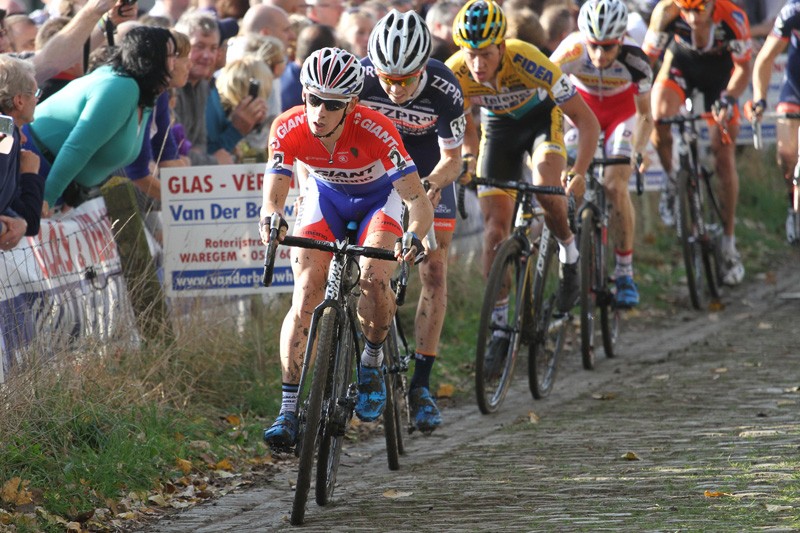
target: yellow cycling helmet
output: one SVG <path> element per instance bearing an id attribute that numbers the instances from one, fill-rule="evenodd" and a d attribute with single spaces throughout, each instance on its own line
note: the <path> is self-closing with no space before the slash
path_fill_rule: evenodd
<path id="1" fill-rule="evenodd" d="M 704 10 L 708 0 L 673 0 L 676 5 L 680 8 L 684 10 Z"/>
<path id="2" fill-rule="evenodd" d="M 456 16 L 453 26 L 453 39 L 456 46 L 477 49 L 484 48 L 492 44 L 500 44 L 504 40 L 507 24 L 505 15 L 500 6 L 491 0 L 470 0 L 464 5 Z"/>

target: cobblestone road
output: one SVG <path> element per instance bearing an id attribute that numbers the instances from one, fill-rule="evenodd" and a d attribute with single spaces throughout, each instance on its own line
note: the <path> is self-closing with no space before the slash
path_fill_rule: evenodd
<path id="1" fill-rule="evenodd" d="M 521 378 L 497 415 L 481 416 L 473 403 L 444 410 L 446 425 L 429 437 L 412 435 L 399 473 L 387 470 L 382 438 L 347 448 L 340 467 L 334 504 L 321 509 L 311 502 L 302 531 L 739 531 L 743 523 L 773 531 L 789 531 L 800 515 L 800 474 L 785 467 L 786 457 L 795 460 L 800 452 L 800 358 L 798 318 L 800 314 L 800 274 L 786 270 L 727 293 L 725 310 L 712 314 L 687 311 L 664 317 L 662 324 L 637 325 L 629 318 L 615 360 L 599 357 L 596 372 L 582 371 L 577 353 L 571 353 L 561 370 L 551 398 L 533 402 Z M 295 469 L 277 475 L 268 486 L 237 494 L 162 521 L 147 531 L 170 532 L 257 532 L 287 529 Z"/>

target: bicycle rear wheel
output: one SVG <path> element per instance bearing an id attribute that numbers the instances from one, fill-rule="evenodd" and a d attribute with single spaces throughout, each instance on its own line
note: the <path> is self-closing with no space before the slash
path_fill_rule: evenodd
<path id="1" fill-rule="evenodd" d="M 475 371 L 476 396 L 480 411 L 484 414 L 495 412 L 503 402 L 511 383 L 514 366 L 521 342 L 520 329 L 524 307 L 525 286 L 529 279 L 529 261 L 523 263 L 521 242 L 512 237 L 501 242 L 489 273 L 481 313 L 476 352 Z M 507 318 L 505 323 L 499 323 L 494 320 L 495 305 L 507 302 Z"/>
<path id="2" fill-rule="evenodd" d="M 600 253 L 598 249 L 600 243 L 595 215 L 593 209 L 586 209 L 581 213 L 580 230 L 580 269 L 581 273 L 580 310 L 581 336 L 581 350 L 583 367 L 588 370 L 594 369 L 595 363 L 595 353 L 594 344 L 597 295 L 597 291 L 601 282 L 597 279 L 598 275 Z"/>
<path id="3" fill-rule="evenodd" d="M 698 221 L 701 215 L 696 208 L 700 203 L 696 182 L 687 170 L 681 168 L 677 175 L 677 183 L 678 187 L 676 204 L 678 228 L 687 280 L 687 285 L 692 306 L 699 310 L 703 308 L 704 301 L 703 258 L 702 243 L 698 228 Z"/>
<path id="4" fill-rule="evenodd" d="M 329 307 L 324 310 L 319 321 L 314 338 L 309 338 L 309 344 L 316 347 L 316 354 L 312 382 L 308 397 L 303 406 L 300 419 L 301 427 L 299 444 L 300 448 L 299 454 L 298 473 L 290 521 L 293 526 L 303 524 L 314 461 L 320 434 L 320 423 L 323 400 L 326 392 L 326 382 L 328 375 L 328 369 L 336 341 L 337 325 L 336 310 Z"/>
<path id="5" fill-rule="evenodd" d="M 326 383 L 326 393 L 323 404 L 322 415 L 322 430 L 317 462 L 315 494 L 318 505 L 325 506 L 333 496 L 338 468 L 345 433 L 355 405 L 355 388 L 350 385 L 355 383 L 354 377 L 355 359 L 357 355 L 355 311 L 352 306 L 339 330 L 339 334 L 333 340 L 337 354 L 333 365 L 329 365 Z"/>
<path id="6" fill-rule="evenodd" d="M 530 391 L 535 399 L 544 398 L 551 392 L 556 376 L 559 357 L 564 345 L 570 318 L 568 313 L 557 313 L 556 300 L 558 288 L 558 278 L 556 254 L 557 245 L 549 230 L 544 228 L 539 242 L 536 266 L 533 278 L 532 301 L 532 315 L 533 323 L 531 328 L 523 327 L 534 331 L 529 346 L 528 374 Z"/>
<path id="7" fill-rule="evenodd" d="M 383 415 L 384 431 L 386 443 L 388 465 L 390 470 L 399 470 L 399 457 L 403 452 L 402 420 L 406 402 L 405 390 L 399 368 L 400 360 L 400 354 L 397 339 L 397 330 L 393 319 L 390 330 L 384 345 L 384 359 L 387 370 L 385 377 L 386 391 L 386 403 Z"/>

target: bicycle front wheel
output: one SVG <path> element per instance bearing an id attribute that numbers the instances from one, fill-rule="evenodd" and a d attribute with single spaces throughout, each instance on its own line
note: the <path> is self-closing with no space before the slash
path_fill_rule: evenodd
<path id="1" fill-rule="evenodd" d="M 558 289 L 558 278 L 556 253 L 557 245 L 549 230 L 544 228 L 539 242 L 537 259 L 533 280 L 532 302 L 533 333 L 529 348 L 528 370 L 529 374 L 529 388 L 535 400 L 544 398 L 551 392 L 556 376 L 559 357 L 564 345 L 569 319 L 569 313 L 557 313 L 556 300 Z"/>
<path id="2" fill-rule="evenodd" d="M 355 310 L 351 307 L 343 323 L 339 329 L 339 334 L 332 339 L 337 355 L 329 367 L 326 383 L 326 393 L 323 405 L 322 431 L 317 462 L 317 477 L 315 491 L 317 503 L 322 506 L 328 504 L 333 495 L 341 452 L 347 425 L 352 415 L 354 404 L 354 398 L 348 394 L 350 385 L 355 382 L 354 375 L 355 358 L 357 355 Z"/>
<path id="3" fill-rule="evenodd" d="M 384 345 L 384 359 L 387 370 L 385 377 L 386 391 L 386 403 L 383 416 L 384 429 L 386 444 L 388 465 L 390 470 L 399 470 L 399 457 L 403 452 L 402 419 L 406 406 L 405 389 L 402 376 L 399 369 L 400 361 L 400 354 L 397 339 L 397 331 L 394 318 L 391 324 L 390 330 Z"/>
<path id="4" fill-rule="evenodd" d="M 484 414 L 495 412 L 503 402 L 511 383 L 514 366 L 521 342 L 520 329 L 525 306 L 524 299 L 529 277 L 529 262 L 522 262 L 522 245 L 516 238 L 511 237 L 502 242 L 499 247 L 489 273 L 481 313 L 477 344 L 475 367 L 475 380 L 477 401 L 480 411 Z"/>
<path id="5" fill-rule="evenodd" d="M 326 382 L 328 375 L 329 362 L 332 357 L 336 340 L 337 324 L 336 310 L 329 307 L 324 310 L 319 321 L 314 338 L 309 337 L 309 344 L 316 347 L 316 354 L 312 382 L 308 397 L 302 408 L 301 419 L 301 431 L 297 481 L 290 520 L 292 525 L 298 525 L 303 524 L 315 455 L 321 432 L 320 424 L 323 401 L 326 391 Z"/>
<path id="6" fill-rule="evenodd" d="M 580 309 L 581 337 L 581 350 L 583 367 L 589 371 L 595 368 L 595 352 L 594 345 L 597 293 L 599 285 L 598 274 L 600 255 L 599 251 L 600 241 L 596 226 L 597 222 L 594 211 L 586 208 L 581 214 L 580 229 L 580 268 L 581 272 Z"/>
<path id="7" fill-rule="evenodd" d="M 677 178 L 678 188 L 676 206 L 679 235 L 686 273 L 687 285 L 692 306 L 696 309 L 702 309 L 704 297 L 703 292 L 703 271 L 702 246 L 698 229 L 698 220 L 701 214 L 694 208 L 700 204 L 700 200 L 697 196 L 699 192 L 688 171 L 682 168 L 678 171 Z"/>

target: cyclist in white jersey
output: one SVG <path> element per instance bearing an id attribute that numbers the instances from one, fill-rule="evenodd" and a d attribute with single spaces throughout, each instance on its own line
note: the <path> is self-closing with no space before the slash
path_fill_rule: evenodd
<path id="1" fill-rule="evenodd" d="M 633 40 L 625 36 L 628 14 L 627 6 L 620 0 L 590 0 L 581 7 L 578 17 L 579 30 L 566 37 L 551 56 L 551 60 L 567 74 L 578 91 L 597 117 L 604 135 L 604 157 L 630 157 L 633 165 L 643 154 L 653 126 L 650 110 L 650 93 L 653 75 L 647 56 Z M 633 255 L 635 215 L 628 188 L 629 181 L 633 167 L 625 165 L 606 166 L 603 184 L 611 206 L 611 230 L 615 248 L 616 266 L 614 275 L 617 290 L 616 302 L 619 307 L 633 307 L 639 304 L 638 289 L 633 280 Z M 578 129 L 574 128 L 565 134 L 566 147 L 577 145 Z"/>

